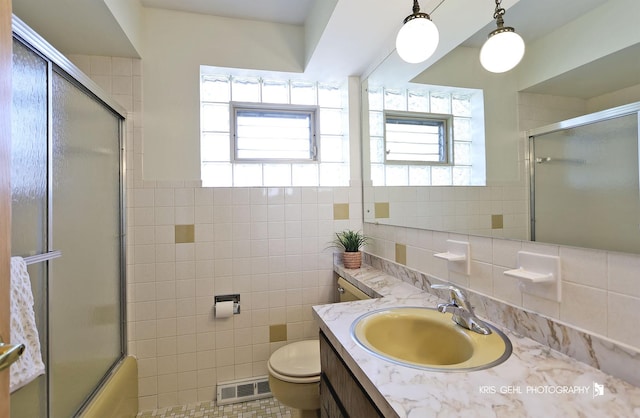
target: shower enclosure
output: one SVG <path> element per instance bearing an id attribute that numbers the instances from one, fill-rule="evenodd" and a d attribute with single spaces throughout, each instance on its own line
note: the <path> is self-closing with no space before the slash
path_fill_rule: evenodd
<path id="1" fill-rule="evenodd" d="M 12 136 L 12 255 L 26 257 L 34 296 L 36 320 L 46 373 L 11 395 L 11 417 L 70 417 L 76 415 L 125 354 L 124 245 L 124 176 L 123 143 L 124 111 L 65 58 L 14 16 Z"/>
<path id="2" fill-rule="evenodd" d="M 531 171 L 531 239 L 537 241 L 583 247 L 635 253 L 640 253 L 640 207 L 638 129 L 640 102 L 565 121 L 529 132 Z"/>

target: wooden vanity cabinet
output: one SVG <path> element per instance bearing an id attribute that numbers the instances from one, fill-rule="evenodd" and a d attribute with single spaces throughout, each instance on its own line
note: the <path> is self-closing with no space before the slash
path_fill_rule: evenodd
<path id="1" fill-rule="evenodd" d="M 326 418 L 365 418 L 384 417 L 348 368 L 324 334 L 320 331 L 321 378 L 320 390 L 321 417 Z"/>

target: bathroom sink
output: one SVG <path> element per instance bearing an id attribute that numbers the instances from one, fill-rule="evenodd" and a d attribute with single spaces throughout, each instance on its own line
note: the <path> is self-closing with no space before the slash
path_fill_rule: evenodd
<path id="1" fill-rule="evenodd" d="M 351 327 L 351 335 L 364 349 L 377 356 L 394 363 L 428 370 L 447 371 L 466 371 L 486 369 L 502 363 L 510 356 L 512 349 L 510 341 L 501 331 L 490 325 L 492 333 L 486 336 L 467 329 L 453 322 L 449 313 L 442 313 L 434 309 L 422 307 L 397 307 L 381 309 L 364 314 L 354 321 Z"/>

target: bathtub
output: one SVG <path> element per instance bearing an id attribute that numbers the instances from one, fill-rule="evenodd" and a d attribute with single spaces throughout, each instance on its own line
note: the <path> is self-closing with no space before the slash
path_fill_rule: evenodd
<path id="1" fill-rule="evenodd" d="M 127 418 L 136 417 L 138 410 L 138 378 L 137 361 L 135 357 L 131 356 L 127 356 L 120 364 L 108 379 L 100 390 L 78 416 L 84 418 L 102 418 L 106 417 L 115 418 Z"/>

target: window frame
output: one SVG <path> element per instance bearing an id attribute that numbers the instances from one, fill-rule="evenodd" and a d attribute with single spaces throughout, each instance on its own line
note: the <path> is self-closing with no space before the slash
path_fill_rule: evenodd
<path id="1" fill-rule="evenodd" d="M 453 130 L 454 114 L 443 114 L 407 111 L 399 111 L 385 110 L 383 116 L 383 129 L 384 165 L 412 165 L 435 166 L 454 166 L 453 155 L 451 151 L 453 138 Z M 389 149 L 387 143 L 387 119 L 405 120 L 409 121 L 414 120 L 428 122 L 434 122 L 442 125 L 442 134 L 443 139 L 439 141 L 441 160 L 437 161 L 404 160 L 400 159 L 388 159 Z"/>
<path id="2" fill-rule="evenodd" d="M 230 162 L 233 164 L 256 163 L 268 164 L 291 163 L 299 163 L 318 164 L 320 154 L 318 136 L 319 138 L 319 115 L 320 111 L 319 106 L 314 105 L 281 104 L 237 102 L 232 101 L 229 103 L 230 111 Z M 285 114 L 304 114 L 310 116 L 309 158 L 238 158 L 237 130 L 237 120 L 238 112 L 243 110 L 273 112 Z"/>

